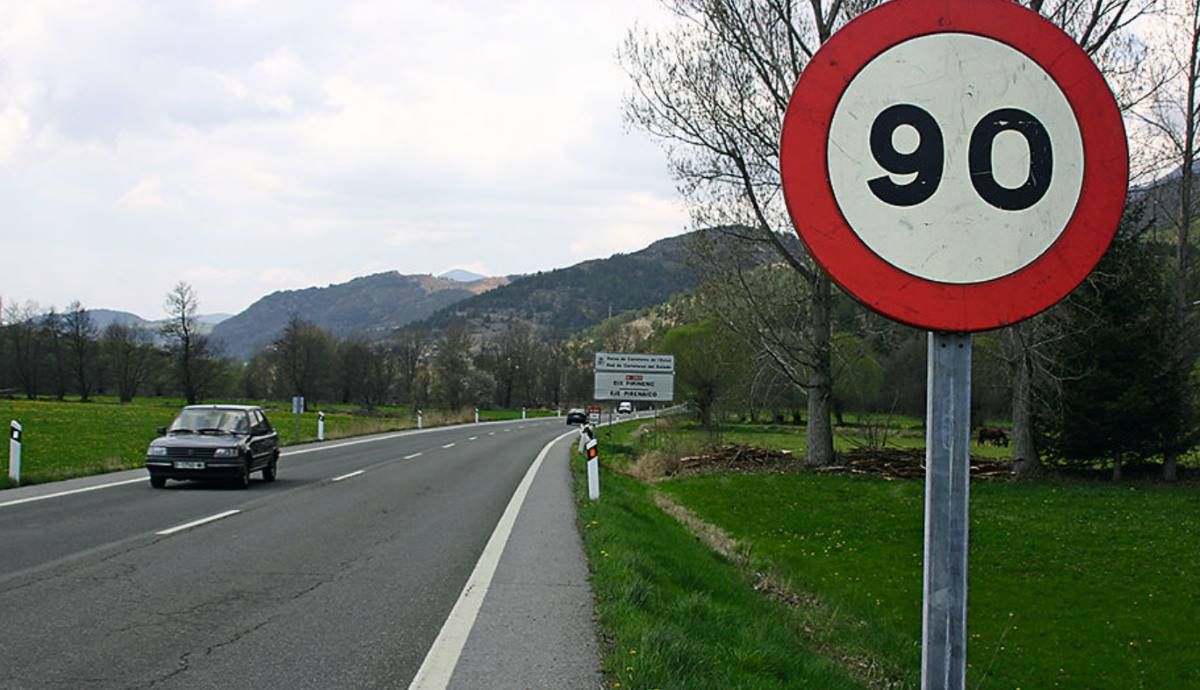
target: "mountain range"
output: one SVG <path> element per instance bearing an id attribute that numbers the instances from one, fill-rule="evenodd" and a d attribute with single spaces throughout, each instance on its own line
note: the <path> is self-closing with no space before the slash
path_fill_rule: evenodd
<path id="1" fill-rule="evenodd" d="M 209 334 L 224 356 L 245 361 L 277 338 L 294 315 L 340 337 L 355 335 L 374 340 L 385 338 L 397 328 L 416 323 L 437 332 L 458 321 L 486 340 L 514 321 L 526 322 L 546 337 L 565 337 L 594 326 L 611 316 L 660 304 L 677 294 L 698 286 L 704 277 L 688 263 L 695 232 L 657 241 L 642 250 L 584 262 L 565 268 L 510 277 L 487 277 L 457 269 L 439 275 L 404 275 L 394 271 L 360 277 L 341 284 L 275 292 L 261 298 L 237 315 L 211 315 L 197 319 L 213 323 Z M 94 309 L 91 317 L 101 328 L 119 320 L 152 328 L 158 325 L 126 312 Z M 765 250 L 752 261 L 758 263 L 776 260 L 771 250 Z M 794 234 L 787 241 L 797 243 Z"/>
<path id="2" fill-rule="evenodd" d="M 211 338 L 220 345 L 225 356 L 245 360 L 279 336 L 293 314 L 339 337 L 359 335 L 369 339 L 378 339 L 407 324 L 424 319 L 447 306 L 508 283 L 507 277 L 483 278 L 468 282 L 426 275 L 405 275 L 392 271 L 357 278 L 342 284 L 275 292 L 260 299 L 242 312 L 218 324 L 211 333 Z"/>

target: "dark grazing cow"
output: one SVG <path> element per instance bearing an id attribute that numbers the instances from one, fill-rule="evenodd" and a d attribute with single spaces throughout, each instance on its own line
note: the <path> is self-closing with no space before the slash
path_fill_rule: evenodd
<path id="1" fill-rule="evenodd" d="M 984 445 L 986 442 L 996 446 L 1009 446 L 1009 441 L 1008 436 L 1003 429 L 996 427 L 981 427 L 978 431 L 977 441 L 979 445 Z"/>

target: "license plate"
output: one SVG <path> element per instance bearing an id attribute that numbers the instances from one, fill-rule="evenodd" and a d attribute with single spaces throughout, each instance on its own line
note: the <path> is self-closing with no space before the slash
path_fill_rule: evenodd
<path id="1" fill-rule="evenodd" d="M 205 463 L 198 461 L 175 461 L 172 466 L 176 469 L 205 469 Z"/>

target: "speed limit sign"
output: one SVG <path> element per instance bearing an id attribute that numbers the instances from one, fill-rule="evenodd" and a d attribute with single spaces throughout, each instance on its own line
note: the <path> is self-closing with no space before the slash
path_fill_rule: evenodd
<path id="1" fill-rule="evenodd" d="M 859 17 L 834 35 L 810 61 L 793 92 L 783 126 L 780 161 L 785 198 L 794 225 L 813 257 L 839 285 L 870 307 L 894 319 L 933 331 L 966 332 L 995 328 L 1025 319 L 1053 305 L 1081 282 L 1107 250 L 1122 213 L 1128 184 L 1128 155 L 1122 119 L 1110 90 L 1089 57 L 1063 32 L 1037 14 L 1007 0 L 893 0 Z"/>

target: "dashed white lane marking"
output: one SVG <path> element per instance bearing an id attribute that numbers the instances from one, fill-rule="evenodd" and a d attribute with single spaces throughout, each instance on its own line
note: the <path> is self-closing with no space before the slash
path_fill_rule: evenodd
<path id="1" fill-rule="evenodd" d="M 448 685 L 490 586 L 500 559 L 532 482 L 552 446 L 559 441 L 576 432 L 568 431 L 547 443 L 530 466 L 511 498 L 459 597 L 408 690 L 444 690 Z"/>
<path id="2" fill-rule="evenodd" d="M 231 510 L 213 515 L 157 532 L 155 533 L 160 536 L 166 536 L 198 526 L 228 517 L 240 513 L 240 510 Z"/>
<path id="3" fill-rule="evenodd" d="M 441 446 L 441 448 L 446 449 L 451 448 L 455 446 L 455 443 L 451 443 L 445 444 Z"/>
<path id="4" fill-rule="evenodd" d="M 340 448 L 344 447 L 393 439 L 400 437 L 434 432 L 444 430 L 443 426 L 422 430 L 411 430 L 317 447 L 296 449 L 284 449 L 280 452 L 285 456 L 290 456 Z M 137 478 L 48 494 L 23 498 L 0 503 L 1 508 L 65 496 L 93 491 L 145 481 L 145 478 Z M 423 454 L 419 452 L 403 457 L 407 460 Z M 487 434 L 493 437 L 496 432 L 492 431 Z M 486 424 L 497 424 L 505 422 L 489 422 Z M 507 434 L 513 429 L 504 429 Z"/>
<path id="5" fill-rule="evenodd" d="M 359 475 L 364 474 L 365 470 L 359 470 L 330 479 L 333 482 L 338 482 Z"/>
<path id="6" fill-rule="evenodd" d="M 473 436 L 468 438 L 469 441 L 473 441 L 478 439 L 478 436 Z"/>
<path id="7" fill-rule="evenodd" d="M 424 453 L 420 452 L 417 452 L 410 454 L 403 457 L 404 460 L 409 460 L 420 456 Z"/>
<path id="8" fill-rule="evenodd" d="M 0 508 L 75 494 L 87 492 L 139 482 L 146 482 L 146 477 L 133 479 L 81 488 L 77 489 L 42 495 L 13 500 L 5 502 L 0 502 Z"/>

